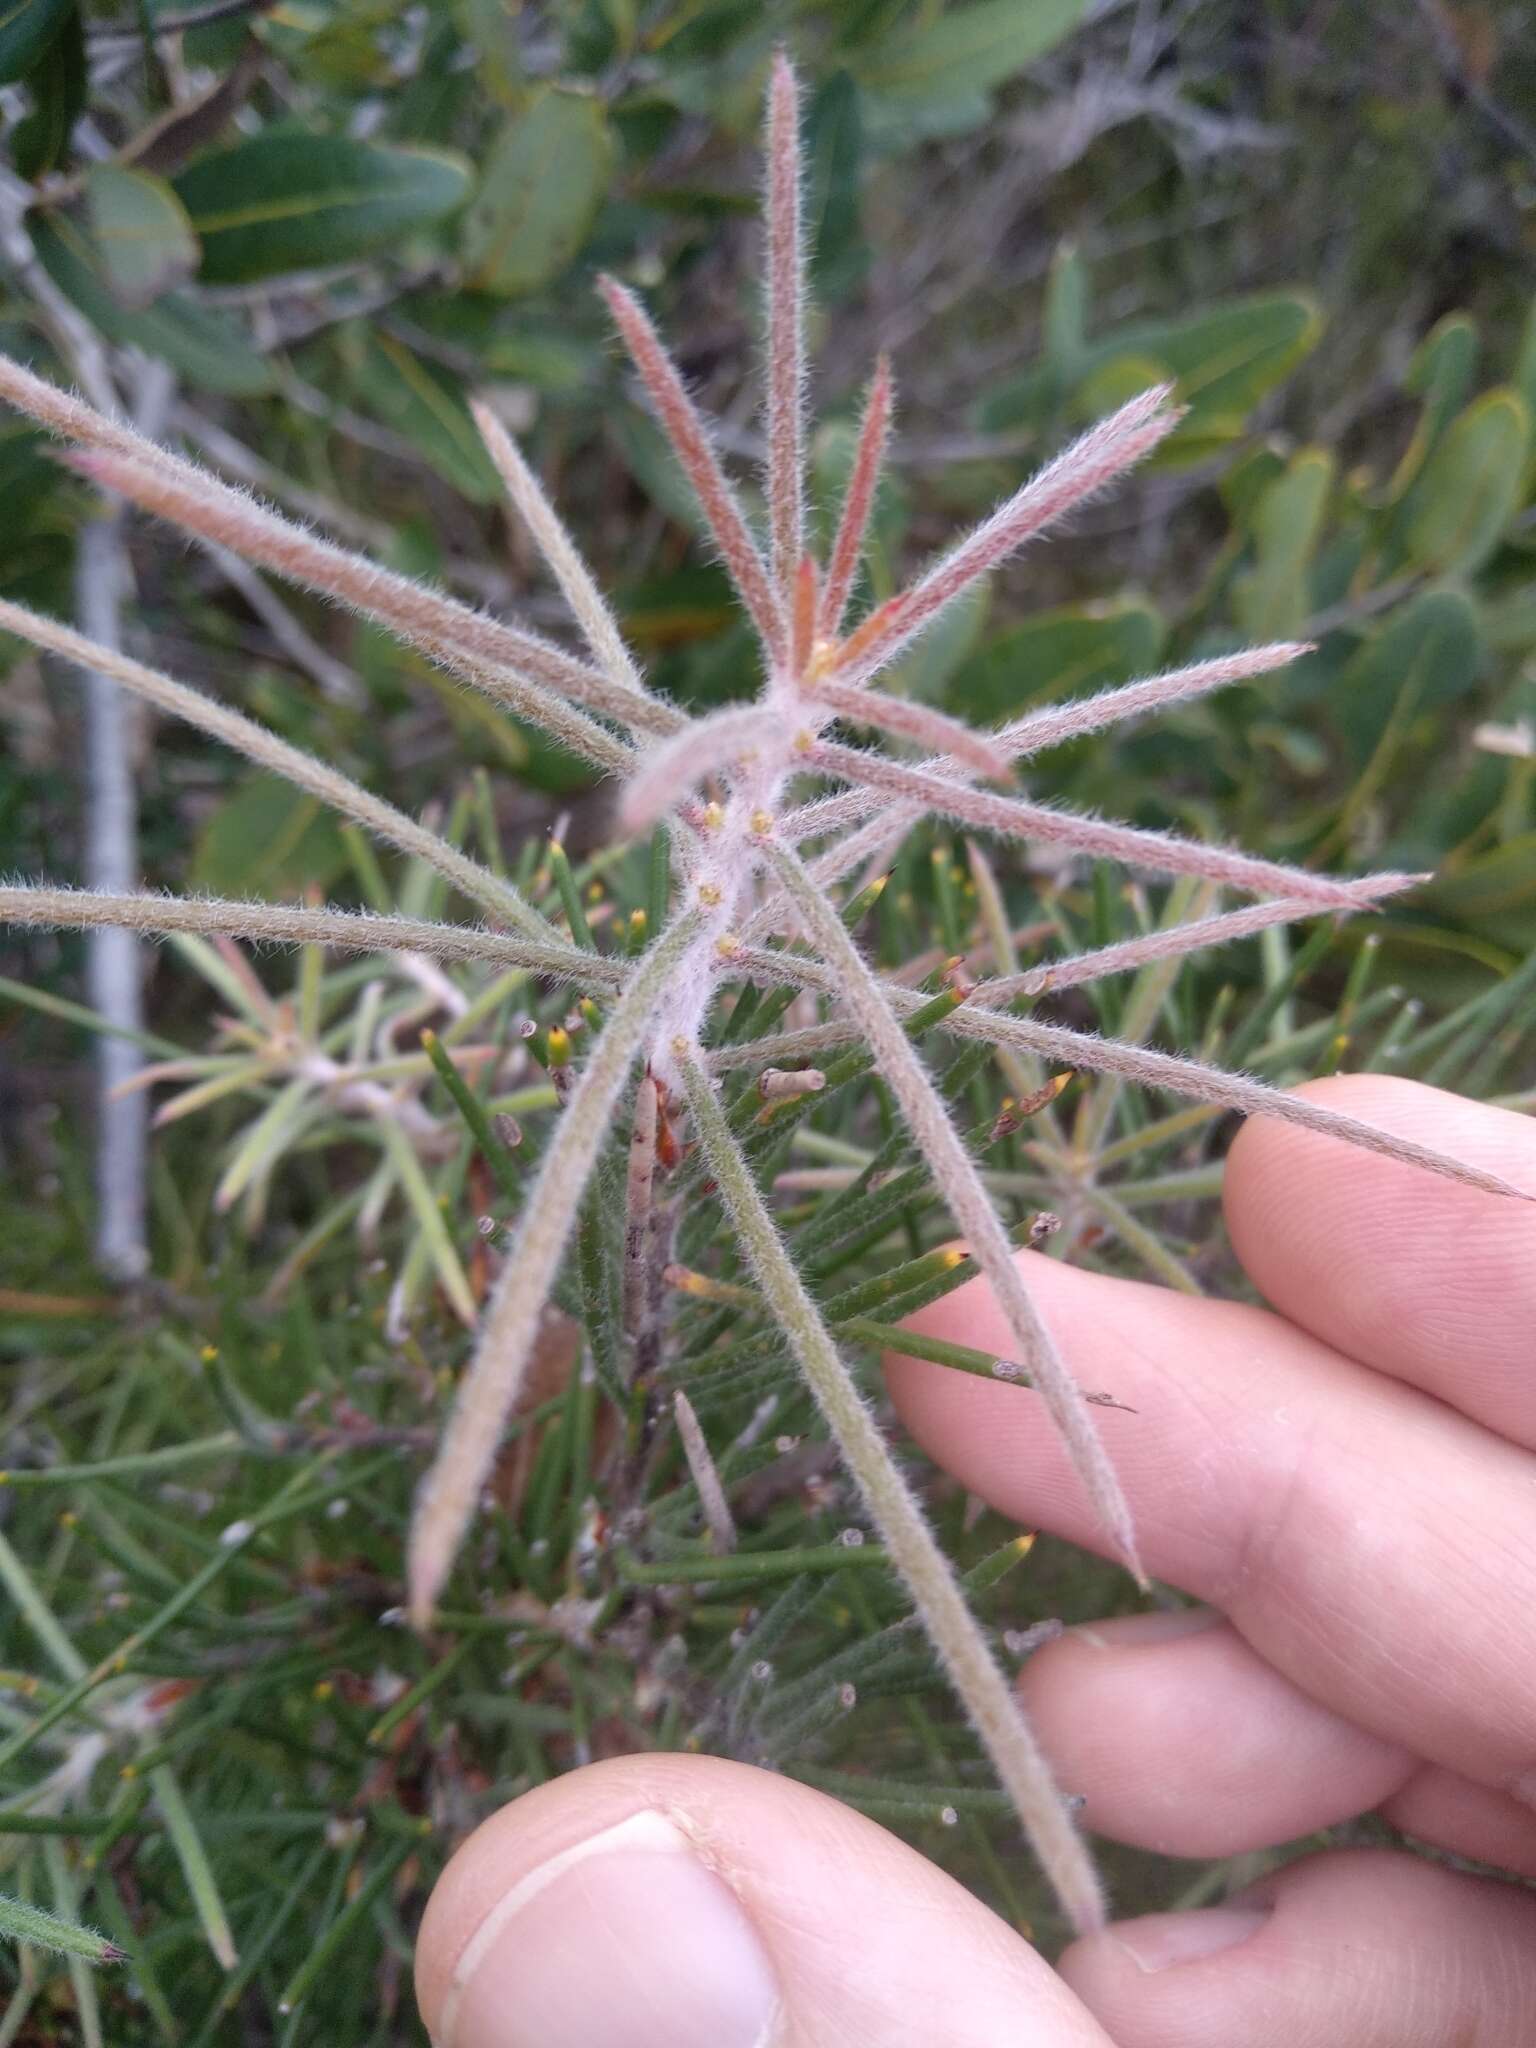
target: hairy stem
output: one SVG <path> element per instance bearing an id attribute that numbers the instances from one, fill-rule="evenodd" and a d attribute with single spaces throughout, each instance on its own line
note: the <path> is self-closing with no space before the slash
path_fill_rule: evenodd
<path id="1" fill-rule="evenodd" d="M 253 762 L 314 795 L 381 838 L 434 868 L 471 900 L 530 937 L 555 943 L 559 934 L 508 883 L 411 818 L 333 768 L 290 744 L 233 710 L 146 665 L 100 645 L 56 621 L 0 599 L 0 627 L 60 655 L 90 673 L 102 673 L 153 704 L 218 739 Z"/>
<path id="2" fill-rule="evenodd" d="M 386 625 L 399 639 L 553 733 L 580 755 L 608 767 L 618 746 L 612 735 L 564 699 L 571 696 L 626 722 L 645 723 L 647 700 L 624 693 L 556 648 L 459 604 L 426 586 L 385 571 L 290 522 L 253 499 L 195 471 L 189 484 L 168 461 L 150 462 L 99 451 L 76 457 L 73 465 L 99 484 L 203 540 L 212 540 L 283 578 Z"/>
<path id="3" fill-rule="evenodd" d="M 724 563 L 773 662 L 782 662 L 788 651 L 787 621 L 737 499 L 727 480 L 702 419 L 638 299 L 611 278 L 598 281 L 669 442 L 692 487 Z"/>
<path id="4" fill-rule="evenodd" d="M 417 582 L 394 573 L 319 536 L 209 472 L 0 356 L 0 396 L 62 438 L 94 452 L 79 466 L 123 495 L 199 536 L 221 542 L 247 558 L 391 625 L 403 637 L 461 649 L 486 665 L 530 678 L 534 684 L 633 724 L 669 718 L 668 708 L 631 692 L 618 692 L 605 676 L 527 629 L 514 627 Z"/>
<path id="5" fill-rule="evenodd" d="M 618 687 L 646 697 L 645 683 L 621 635 L 615 619 L 587 565 L 538 480 L 496 414 L 484 400 L 474 400 L 471 407 L 480 435 L 507 489 L 509 497 L 553 575 L 600 668 Z M 675 722 L 684 723 L 683 713 L 675 713 Z"/>
<path id="6" fill-rule="evenodd" d="M 1193 874 L 1248 892 L 1350 907 L 1356 884 L 1283 864 L 1260 859 L 1230 848 L 1119 824 L 973 788 L 873 754 L 823 741 L 811 750 L 808 765 L 891 794 L 912 798 L 931 813 L 1010 837 L 1034 839 L 1164 874 Z"/>
<path id="7" fill-rule="evenodd" d="M 187 933 L 220 935 L 282 945 L 316 944 L 358 952 L 401 951 L 485 963 L 501 969 L 518 968 L 573 984 L 620 987 L 627 971 L 620 962 L 553 942 L 544 944 L 468 926 L 457 926 L 393 916 L 227 900 L 0 885 L 0 922 L 39 928 L 121 928 L 156 934 Z"/>
<path id="8" fill-rule="evenodd" d="M 768 92 L 767 146 L 767 393 L 768 491 L 772 577 L 783 607 L 789 607 L 804 550 L 805 389 L 804 290 L 801 171 L 797 83 L 788 58 L 780 50 L 773 61 Z"/>
<path id="9" fill-rule="evenodd" d="M 1060 517 L 1089 498 L 1151 451 L 1177 425 L 1180 413 L 1169 406 L 1170 386 L 1157 386 L 1141 394 L 1081 436 L 905 590 L 872 613 L 843 645 L 837 668 L 845 680 L 862 681 L 889 662 L 964 591 Z"/>
<path id="10" fill-rule="evenodd" d="M 839 633 L 862 555 L 883 465 L 893 403 L 893 383 L 889 359 L 883 354 L 879 357 L 866 402 L 839 523 L 829 560 L 817 618 L 818 636 L 830 641 Z"/>
<path id="11" fill-rule="evenodd" d="M 928 1634 L 1029 1835 L 1043 1867 L 1074 1926 L 1082 1933 L 1103 1926 L 1105 1908 L 1092 1862 L 1021 1710 L 963 1596 L 954 1574 L 796 1269 L 705 1074 L 691 1057 L 679 1061 L 700 1143 L 754 1277 L 786 1335 L 887 1551 L 900 1572 Z"/>
<path id="12" fill-rule="evenodd" d="M 940 1027 L 956 1036 L 1034 1053 L 1056 1066 L 1112 1074 L 1244 1115 L 1268 1115 L 1493 1194 L 1532 1201 L 1536 1197 L 1493 1174 L 1295 1094 L 1196 1061 L 1025 1018 L 999 1015 L 966 1002 L 940 1021 Z M 709 1063 L 716 1072 L 746 1064 L 815 1058 L 831 1048 L 863 1038 L 859 1020 L 851 1017 L 712 1050 Z M 757 963 L 777 962 L 780 975 L 840 996 L 844 991 L 837 977 L 808 961 L 783 955 L 746 953 L 741 957 L 757 971 Z M 883 983 L 886 998 L 899 1015 L 909 1015 L 926 1000 L 914 991 Z"/>
<path id="13" fill-rule="evenodd" d="M 436 1458 L 420 1489 L 408 1545 L 409 1608 L 415 1627 L 426 1628 L 473 1514 L 526 1369 L 549 1292 L 608 1129 L 616 1102 L 678 961 L 698 935 L 703 917 L 693 911 L 678 921 L 643 955 L 584 1064 L 539 1170 L 487 1310 L 480 1342 L 464 1377 Z"/>
<path id="14" fill-rule="evenodd" d="M 1129 1509 L 1097 1429 L 1084 1411 L 1081 1396 L 1030 1296 L 1011 1244 L 977 1170 L 917 1052 L 838 915 L 791 852 L 769 846 L 767 857 L 801 917 L 807 938 L 828 967 L 952 1214 L 1007 1320 L 1022 1363 L 1039 1390 L 1102 1528 L 1139 1583 L 1145 1585 Z"/>
<path id="15" fill-rule="evenodd" d="M 989 777 L 1007 778 L 1011 770 L 1008 754 L 993 735 L 981 733 L 960 720 L 923 704 L 831 680 L 812 682 L 808 693 L 815 704 L 849 723 L 864 725 L 927 747 L 943 749 L 973 771 Z"/>

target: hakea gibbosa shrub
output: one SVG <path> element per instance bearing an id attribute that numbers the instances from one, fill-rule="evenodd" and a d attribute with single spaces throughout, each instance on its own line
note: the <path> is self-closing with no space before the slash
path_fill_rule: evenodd
<path id="1" fill-rule="evenodd" d="M 1071 1919 L 1082 1930 L 1103 1918 L 1094 1868 L 1003 1674 L 830 1332 L 791 1260 L 716 1082 L 727 1068 L 774 1063 L 765 1092 L 817 1087 L 821 1052 L 852 1039 L 865 1045 L 1012 1332 L 1010 1374 L 1043 1399 L 1114 1549 L 1144 1584 L 1133 1527 L 1088 1396 L 1074 1383 L 1035 1307 L 1005 1227 L 906 1027 L 915 1013 L 960 1038 L 1134 1081 L 1242 1113 L 1278 1116 L 1505 1196 L 1517 1192 L 1493 1177 L 1237 1074 L 1013 1014 L 1016 999 L 1087 982 L 1312 915 L 1359 911 L 1414 883 L 1406 874 L 1343 879 L 1042 804 L 1012 787 L 1016 766 L 1048 747 L 1280 667 L 1304 650 L 1288 643 L 1237 652 L 1026 715 L 989 732 L 880 690 L 891 664 L 978 580 L 1155 449 L 1180 418 L 1169 388 L 1149 389 L 1076 441 L 900 592 L 848 625 L 894 403 L 889 366 L 874 371 L 834 541 L 824 564 L 808 547 L 804 251 L 796 84 L 781 56 L 768 87 L 765 550 L 684 385 L 637 298 L 613 279 L 601 286 L 646 394 L 690 484 L 762 649 L 757 700 L 693 718 L 649 690 L 600 591 L 522 457 L 487 407 L 475 416 L 510 496 L 562 589 L 586 648 L 580 655 L 353 555 L 12 363 L 0 363 L 0 394 L 70 444 L 76 469 L 137 505 L 367 616 L 614 778 L 623 833 L 670 820 L 671 919 L 633 961 L 576 947 L 508 883 L 414 819 L 232 709 L 49 618 L 0 602 L 0 627 L 122 686 L 279 774 L 442 874 L 485 920 L 463 926 L 311 908 L 18 886 L 0 891 L 0 915 L 21 923 L 190 931 L 519 966 L 591 993 L 606 1013 L 568 1092 L 489 1303 L 441 1445 L 420 1492 L 407 1559 L 410 1614 L 426 1627 L 479 1502 L 587 1188 L 638 1068 L 629 1136 L 626 1304 L 633 1352 L 652 1347 L 658 1234 L 647 1228 L 658 1142 L 683 1109 L 744 1258 L 798 1362 L 935 1646 Z M 1163 875 L 1196 877 L 1251 902 L 1097 950 L 951 990 L 938 1003 L 874 972 L 850 936 L 835 890 L 886 865 L 912 828 L 929 817 Z M 823 1021 L 745 1043 L 710 1043 L 710 1022 L 747 984 L 809 991 Z M 847 743 L 849 727 L 904 743 L 902 754 Z"/>

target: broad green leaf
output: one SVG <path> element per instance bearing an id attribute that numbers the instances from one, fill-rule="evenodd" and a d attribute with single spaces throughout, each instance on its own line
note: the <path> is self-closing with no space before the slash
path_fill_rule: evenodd
<path id="1" fill-rule="evenodd" d="M 545 285 L 569 265 L 586 239 L 607 190 L 614 146 L 603 107 L 594 99 L 545 88 L 507 125 L 490 152 L 478 191 L 465 219 L 464 254 L 474 286 L 506 296 L 525 294 Z"/>
<path id="2" fill-rule="evenodd" d="M 513 103 L 524 84 L 521 39 L 519 28 L 520 0 L 457 0 L 455 10 L 465 38 L 476 53 L 475 73 L 486 91 L 505 105 Z"/>
<path id="3" fill-rule="evenodd" d="M 21 79 L 44 53 L 75 9 L 75 0 L 0 0 L 0 83 L 9 83 Z"/>
<path id="4" fill-rule="evenodd" d="M 1101 608 L 1075 607 L 1044 613 L 1001 635 L 980 653 L 967 660 L 950 680 L 943 699 L 945 707 L 983 726 L 1007 719 L 1030 705 L 1079 695 L 1150 671 L 1157 661 L 1165 630 L 1161 617 L 1146 604 L 1130 601 Z"/>
<path id="5" fill-rule="evenodd" d="M 806 167 L 805 218 L 818 297 L 839 298 L 852 288 L 867 267 L 868 253 L 860 219 L 860 179 L 863 139 L 859 92 L 849 72 L 839 70 L 819 86 L 808 107 L 805 129 Z"/>
<path id="6" fill-rule="evenodd" d="M 1285 460 L 1273 447 L 1257 444 L 1234 460 L 1219 480 L 1218 489 L 1234 524 L 1241 526 L 1247 521 L 1264 491 L 1285 473 Z"/>
<path id="7" fill-rule="evenodd" d="M 919 639 L 913 649 L 882 682 L 882 688 L 891 694 L 934 703 L 940 702 L 955 671 L 974 653 L 985 627 L 991 604 L 991 578 L 982 578 L 950 605 Z"/>
<path id="8" fill-rule="evenodd" d="M 1335 828 L 1340 840 L 1347 840 L 1355 822 L 1391 783 L 1394 767 L 1410 738 L 1422 745 L 1438 727 L 1446 707 L 1476 685 L 1483 656 L 1474 608 L 1458 591 L 1428 591 L 1406 605 L 1352 657 L 1331 687 L 1330 698 L 1359 774 L 1343 805 Z"/>
<path id="9" fill-rule="evenodd" d="M 81 223 L 72 216 L 34 209 L 27 217 L 27 225 L 37 257 L 54 282 L 108 342 L 135 347 L 172 365 L 189 383 L 232 396 L 255 396 L 271 388 L 272 373 L 230 316 L 210 310 L 191 297 L 173 293 L 143 310 L 131 311 L 119 306 L 107 282 L 104 258 Z"/>
<path id="10" fill-rule="evenodd" d="M 1524 321 L 1516 353 L 1515 365 L 1511 380 L 1515 388 L 1520 392 L 1529 408 L 1536 414 L 1536 300 L 1533 301 Z"/>
<path id="11" fill-rule="evenodd" d="M 290 272 L 320 269 L 398 250 L 403 239 L 453 213 L 467 198 L 471 174 L 465 160 L 451 152 L 372 145 L 347 138 L 278 130 L 261 135 L 196 161 L 175 180 L 175 189 L 203 246 L 202 281 L 212 284 L 240 284 Z"/>
<path id="12" fill-rule="evenodd" d="M 1213 441 L 1227 441 L 1242 431 L 1256 403 L 1316 345 L 1323 323 L 1311 298 L 1299 293 L 1273 292 L 1235 300 L 1174 320 L 1137 322 L 1120 328 L 1087 347 L 1081 367 L 1085 385 L 1092 379 L 1091 407 L 1080 390 L 1074 412 L 1079 416 L 1098 408 L 1106 391 L 1143 389 L 1151 372 L 1175 380 L 1178 400 L 1189 408 L 1189 416 L 1159 455 L 1191 460 Z M 980 411 L 982 425 L 993 432 L 1027 423 L 1039 415 L 1040 373 L 1033 371 L 993 392 Z M 1118 373 L 1112 367 L 1118 358 L 1128 360 Z"/>
<path id="13" fill-rule="evenodd" d="M 669 649 L 718 639 L 739 619 L 739 610 L 725 573 L 714 564 L 700 563 L 655 576 L 618 592 L 618 611 L 625 635 L 636 647 L 657 656 Z"/>
<path id="14" fill-rule="evenodd" d="M 1190 427 L 1200 415 L 1243 416 L 1317 344 L 1323 321 L 1314 301 L 1302 293 L 1274 292 L 1232 302 L 1209 313 L 1142 333 L 1137 346 L 1167 362 L 1177 379 L 1177 398 L 1191 409 Z"/>
<path id="15" fill-rule="evenodd" d="M 13 166 L 20 177 L 34 183 L 66 158 L 74 126 L 85 107 L 89 85 L 84 30 L 79 12 L 72 8 L 66 15 L 60 32 L 52 37 L 26 81 L 32 100 L 32 111 L 15 124 L 10 140 Z"/>
<path id="16" fill-rule="evenodd" d="M 1047 280 L 1042 322 L 1043 350 L 1050 364 L 1063 383 L 1074 378 L 1087 345 L 1087 328 L 1091 286 L 1087 267 L 1075 243 L 1065 239 L 1056 246 Z"/>
<path id="17" fill-rule="evenodd" d="M 1418 346 L 1404 375 L 1404 388 L 1412 394 L 1424 396 L 1447 411 L 1467 402 L 1476 372 L 1480 343 L 1479 331 L 1473 318 L 1462 311 L 1442 317 Z"/>
<path id="18" fill-rule="evenodd" d="M 108 284 L 117 303 L 130 310 L 143 309 L 194 274 L 199 258 L 198 244 L 183 206 L 165 179 L 108 163 L 94 164 L 86 174 L 87 207 L 96 245 L 103 262 Z"/>
<path id="19" fill-rule="evenodd" d="M 1487 853 L 1462 864 L 1425 887 L 1421 899 L 1425 908 L 1523 954 L 1536 944 L 1536 830 L 1522 834 Z"/>
<path id="20" fill-rule="evenodd" d="M 1525 656 L 1536 649 L 1536 589 L 1518 588 L 1485 604 L 1482 611 L 1483 625 L 1489 644 L 1500 652 Z"/>
<path id="21" fill-rule="evenodd" d="M 1044 55 L 1076 27 L 1086 13 L 1086 0 L 974 0 L 878 41 L 861 64 L 862 83 L 885 98 L 937 103 L 973 101 Z"/>
<path id="22" fill-rule="evenodd" d="M 1443 708 L 1471 689 L 1478 677 L 1482 645 L 1476 608 L 1459 590 L 1442 589 L 1426 591 L 1398 609 L 1351 658 L 1333 685 L 1333 698 L 1342 723 L 1352 729 L 1362 706 L 1371 705 L 1376 711 L 1410 693 L 1422 708 Z"/>
<path id="23" fill-rule="evenodd" d="M 1407 492 L 1448 422 L 1469 399 L 1477 366 L 1479 337 L 1476 325 L 1467 314 L 1455 313 L 1439 321 L 1417 348 L 1404 377 L 1404 388 L 1425 400 L 1413 434 L 1386 489 L 1386 501 L 1395 502 Z"/>
<path id="24" fill-rule="evenodd" d="M 1446 573 L 1464 573 L 1480 565 L 1496 546 L 1518 505 L 1530 439 L 1530 411 L 1519 392 L 1506 387 L 1485 392 L 1447 427 L 1413 490 L 1404 545 L 1411 565 Z"/>
<path id="25" fill-rule="evenodd" d="M 441 368 L 422 359 L 388 333 L 359 325 L 348 332 L 345 345 L 353 382 L 365 408 L 419 448 L 432 467 L 461 494 L 477 503 L 498 503 L 503 489 L 460 393 L 460 385 Z"/>
<path id="26" fill-rule="evenodd" d="M 1299 632 L 1310 611 L 1310 571 L 1334 481 L 1336 463 L 1325 449 L 1313 448 L 1298 452 L 1282 475 L 1259 495 L 1247 520 L 1255 555 L 1254 566 L 1234 580 L 1233 605 L 1246 636 L 1261 642 L 1287 638 Z"/>
<path id="27" fill-rule="evenodd" d="M 488 373 L 525 383 L 551 396 L 564 397 L 586 390 L 603 369 L 601 353 L 595 344 L 577 336 L 523 329 L 493 338 L 482 352 Z"/>
<path id="28" fill-rule="evenodd" d="M 1104 417 L 1150 388 L 1171 380 L 1172 370 L 1166 361 L 1147 353 L 1125 352 L 1100 360 L 1073 393 L 1070 411 L 1076 424 L 1086 426 Z"/>
<path id="29" fill-rule="evenodd" d="M 217 895 L 237 895 L 278 899 L 291 898 L 312 882 L 323 887 L 346 867 L 346 853 L 337 824 L 319 801 L 265 771 L 248 775 L 215 810 L 203 827 L 194 850 L 190 880 L 194 889 Z"/>

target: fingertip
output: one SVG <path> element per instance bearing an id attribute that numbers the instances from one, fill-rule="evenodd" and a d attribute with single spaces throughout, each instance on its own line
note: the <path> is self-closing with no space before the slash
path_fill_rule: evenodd
<path id="1" fill-rule="evenodd" d="M 1525 2042 L 1536 2007 L 1536 1902 L 1516 1887 L 1481 1881 L 1390 1850 L 1351 1850 L 1306 1857 L 1222 1906 L 1119 1923 L 1069 1948 L 1060 1965 L 1062 1976 L 1123 2048 L 1255 2048 L 1451 2048 L 1452 2042 Z"/>
<path id="2" fill-rule="evenodd" d="M 986 2048 L 1026 2020 L 1037 2048 L 1109 2048 L 1101 2031 L 1029 1946 L 956 1883 L 876 1824 L 810 1788 L 754 1767 L 700 1757 L 636 1756 L 594 1765 L 536 1789 L 486 1821 L 453 1857 L 429 1903 L 417 1949 L 418 2001 L 436 2048 L 721 2048 L 779 2048 L 831 2039 L 880 2041 L 884 2048 L 920 2048 L 940 2038 L 955 2048 Z"/>
<path id="3" fill-rule="evenodd" d="M 436 2048 L 572 2048 L 597 2040 L 630 2048 L 765 2048 L 782 2008 L 776 1976 L 761 1939 L 739 1898 L 674 1816 L 643 1806 L 524 1867 L 500 1872 L 492 1900 L 463 1941 L 455 1940 L 462 1904 L 450 1882 L 443 1916 L 423 1928 L 423 1948 L 438 1948 L 446 1925 L 454 1952 L 451 1964 L 438 1954 L 423 1987 L 423 2010 Z M 593 1939 L 603 1930 L 624 1930 L 596 1970 Z"/>
<path id="4" fill-rule="evenodd" d="M 1536 1219 L 1528 1201 L 1507 1200 L 1268 1117 L 1248 1118 L 1230 1148 L 1224 1180 L 1224 1206 L 1231 1243 L 1251 1278 L 1275 1310 L 1360 1363 L 1410 1382 L 1518 1441 L 1536 1444 L 1536 1387 L 1530 1374 L 1530 1331 L 1536 1324 Z M 1390 1075 L 1336 1075 L 1304 1084 L 1295 1093 L 1495 1175 L 1514 1188 L 1536 1192 L 1536 1119 Z"/>
<path id="5" fill-rule="evenodd" d="M 1071 1629 L 1029 1657 L 1020 1674 L 1020 1688 L 1030 1719 L 1060 1782 L 1084 1798 L 1083 1820 L 1095 1832 L 1164 1855 L 1208 1858 L 1231 1856 L 1311 1833 L 1372 1808 L 1402 1785 L 1416 1767 L 1409 1751 L 1374 1737 L 1300 1691 L 1249 1647 L 1217 1610 L 1188 1607 L 1117 1618 Z"/>

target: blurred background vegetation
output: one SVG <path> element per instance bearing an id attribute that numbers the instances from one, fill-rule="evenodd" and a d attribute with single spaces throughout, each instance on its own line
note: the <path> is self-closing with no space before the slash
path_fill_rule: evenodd
<path id="1" fill-rule="evenodd" d="M 1536 944 L 1536 25 L 1522 0 L 848 0 L 568 0 L 96 6 L 21 0 L 0 11 L 0 344 L 383 560 L 563 631 L 472 429 L 464 394 L 486 390 L 549 484 L 660 685 L 693 706 L 751 691 L 753 653 L 590 289 L 600 267 L 642 287 L 743 474 L 756 464 L 756 132 L 768 53 L 787 40 L 805 76 L 816 255 L 816 478 L 833 500 L 873 354 L 892 353 L 901 411 L 871 576 L 875 595 L 1099 411 L 1170 375 L 1190 413 L 1158 461 L 922 644 L 894 685 L 984 722 L 1247 639 L 1305 638 L 1316 650 L 1283 674 L 1052 757 L 1041 785 L 1074 801 L 1332 866 L 1435 870 L 1388 918 L 1191 964 L 1147 993 L 1140 1030 L 1287 1079 L 1358 1057 L 1532 1104 L 1528 958 Z M 551 1606 L 592 1586 L 586 1475 L 601 1458 L 602 1411 L 567 1360 L 506 1484 L 502 1564 L 540 1611 L 486 1605 L 430 1648 L 378 1634 L 394 1602 L 409 1481 L 485 1279 L 480 1217 L 516 1204 L 516 1159 L 467 1128 L 418 1031 L 493 1049 L 500 1113 L 547 1122 L 549 1077 L 501 1057 L 534 1002 L 525 989 L 185 944 L 147 953 L 143 1045 L 190 1080 L 149 1166 L 150 1285 L 117 1296 L 93 1270 L 91 1019 L 78 941 L 11 936 L 0 949 L 4 1464 L 18 1472 L 128 1460 L 100 1477 L 0 1490 L 8 1621 L 0 1622 L 0 1888 L 99 1922 L 136 1956 L 119 1976 L 0 1960 L 0 2041 L 416 2041 L 405 1977 L 410 1922 L 452 1833 L 517 1787 L 607 1748 L 694 1738 L 828 1781 L 920 1839 L 1018 1919 L 1043 1912 L 925 1659 L 886 1635 L 900 1608 L 878 1573 L 803 1563 L 848 1517 L 818 1469 L 769 1491 L 759 1538 L 803 1558 L 659 1612 L 594 1642 Z M 606 850 L 607 801 L 582 766 L 362 625 L 109 508 L 20 420 L 0 420 L 0 593 L 85 622 L 104 595 L 125 641 L 515 868 L 557 910 L 575 897 L 605 944 L 647 900 L 645 869 Z M 171 727 L 113 724 L 76 678 L 0 641 L 0 860 L 11 873 L 81 879 L 112 792 L 131 794 L 146 884 L 429 909 L 434 880 L 378 858 L 312 802 Z M 1095 1257 L 1223 1285 L 1213 1119 L 1168 1132 L 1117 1107 L 1120 1157 L 1168 1206 L 1101 1206 Z M 886 960 L 963 950 L 984 907 L 957 844 L 915 848 L 870 929 Z M 1116 884 L 1019 872 L 1003 877 L 1014 922 L 1092 940 L 1159 912 Z M 996 1619 L 1075 1614 L 1123 1597 L 1110 1580 L 1045 1545 L 993 1595 Z M 791 1196 L 870 1159 L 863 1126 L 828 1105 Z M 50 1705 L 133 1629 L 130 1675 L 93 1720 Z M 862 1706 L 831 1730 L 806 1688 L 853 1632 Z M 936 1496 L 954 1545 L 986 1575 L 1009 1532 Z M 1120 1894 L 1164 1900 L 1226 1879 L 1124 1860 Z M 654 1510 L 682 1558 L 694 1503 L 683 1481 Z M 764 1443 L 792 1460 L 801 1428 L 788 1393 Z M 928 1214 L 900 1219 L 908 1260 L 943 1233 Z M 361 1088 L 385 1084 L 412 1106 L 390 1123 Z M 190 1443 L 184 1483 L 141 1461 Z M 1073 1015 L 1125 1027 L 1113 991 Z M 1060 1196 L 1016 1159 L 1019 1200 Z"/>

